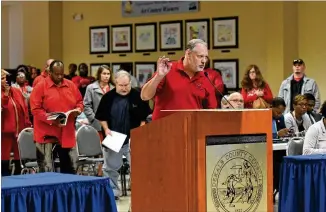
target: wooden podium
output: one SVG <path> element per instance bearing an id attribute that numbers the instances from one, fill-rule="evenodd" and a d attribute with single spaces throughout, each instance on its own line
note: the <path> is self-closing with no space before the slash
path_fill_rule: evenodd
<path id="1" fill-rule="evenodd" d="M 131 201 L 132 212 L 157 212 L 161 211 L 172 212 L 207 212 L 207 183 L 206 168 L 207 164 L 206 153 L 206 148 L 207 136 L 265 134 L 266 136 L 266 147 L 260 152 L 266 160 L 265 167 L 260 167 L 262 171 L 266 172 L 266 177 L 264 178 L 265 188 L 263 192 L 265 200 L 260 203 L 260 211 L 273 212 L 273 169 L 272 124 L 272 117 L 271 110 L 181 110 L 168 113 L 173 113 L 166 117 L 152 122 L 146 125 L 131 131 L 131 156 L 132 166 L 131 177 L 132 181 L 131 186 L 132 190 Z M 228 198 L 231 194 L 239 196 L 240 188 L 232 186 L 229 180 L 234 178 L 230 174 L 227 189 L 219 191 Z M 215 209 L 215 211 L 239 211 L 257 211 L 253 208 L 248 208 L 251 203 L 247 203 L 246 209 L 236 209 L 237 205 L 233 210 L 225 209 Z M 240 185 L 248 185 L 248 182 L 253 184 L 257 181 L 243 179 L 237 179 Z M 241 176 L 246 176 L 255 170 L 248 172 L 241 171 Z M 235 207 L 231 204 L 223 207 Z M 216 203 L 217 207 L 219 207 L 219 203 Z"/>

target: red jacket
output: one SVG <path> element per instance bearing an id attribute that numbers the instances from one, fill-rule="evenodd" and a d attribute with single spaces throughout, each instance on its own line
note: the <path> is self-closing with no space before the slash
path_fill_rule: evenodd
<path id="1" fill-rule="evenodd" d="M 15 133 L 16 137 L 24 128 L 31 126 L 27 106 L 24 98 L 20 90 L 16 88 L 12 87 L 11 87 L 9 92 L 9 96 L 5 96 L 3 91 L 1 91 L 1 132 L 4 133 Z"/>
<path id="2" fill-rule="evenodd" d="M 75 76 L 70 80 L 75 83 L 75 84 L 78 88 L 85 87 L 95 81 L 95 78 L 91 76 L 87 77 Z"/>
<path id="3" fill-rule="evenodd" d="M 47 118 L 46 113 L 55 112 L 66 112 L 70 110 L 78 108 L 82 111 L 84 107 L 82 98 L 80 93 L 76 86 L 70 80 L 64 79 L 60 86 L 55 85 L 51 78 L 47 77 L 34 88 L 30 98 L 30 104 L 33 116 L 34 116 L 34 138 L 36 142 L 40 143 L 44 143 L 51 142 L 51 140 L 46 140 L 45 137 L 50 136 L 56 137 L 61 144 L 65 148 L 70 148 L 75 146 L 75 117 L 69 116 L 67 124 L 65 127 L 60 127 L 52 125 L 52 121 L 48 121 Z"/>
<path id="4" fill-rule="evenodd" d="M 37 76 L 34 80 L 33 82 L 33 86 L 31 87 L 34 87 L 40 82 L 44 80 L 48 75 L 49 74 L 45 71 L 44 71 L 40 74 L 42 75 Z"/>
<path id="5" fill-rule="evenodd" d="M 244 107 L 247 108 L 252 108 L 253 106 L 253 102 L 259 97 L 253 92 L 257 89 L 252 89 L 249 91 L 245 90 L 247 89 L 242 88 L 241 93 L 243 97 L 244 101 Z M 264 94 L 262 97 L 267 103 L 271 103 L 273 99 L 273 95 L 271 90 L 268 84 L 266 83 L 265 82 L 265 86 L 263 90 Z"/>

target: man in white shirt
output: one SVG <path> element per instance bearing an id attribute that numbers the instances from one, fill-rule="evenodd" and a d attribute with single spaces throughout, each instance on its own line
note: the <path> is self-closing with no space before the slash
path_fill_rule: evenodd
<path id="1" fill-rule="evenodd" d="M 311 126 L 310 127 L 307 132 L 305 136 L 303 147 L 303 154 L 305 155 L 318 154 L 326 154 L 326 117 L 326 102 L 325 100 L 322 106 L 321 111 L 321 112 L 323 116 L 323 119 L 317 122 Z"/>

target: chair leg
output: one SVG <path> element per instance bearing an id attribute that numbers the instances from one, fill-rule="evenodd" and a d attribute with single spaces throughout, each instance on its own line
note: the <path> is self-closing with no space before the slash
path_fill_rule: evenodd
<path id="1" fill-rule="evenodd" d="M 91 176 L 93 172 L 93 169 L 92 164 L 89 164 L 88 167 L 88 174 L 87 172 L 88 176 Z"/>
<path id="2" fill-rule="evenodd" d="M 127 196 L 126 180 L 125 166 L 123 165 L 120 171 L 121 181 L 122 192 L 122 196 Z"/>
<path id="3" fill-rule="evenodd" d="M 80 167 L 82 166 L 78 165 L 80 166 L 77 165 L 76 169 L 76 173 L 77 175 L 81 175 L 80 172 Z"/>
<path id="4" fill-rule="evenodd" d="M 97 174 L 96 165 L 98 164 L 94 163 L 96 164 L 92 164 L 92 166 L 93 176 L 97 176 Z"/>

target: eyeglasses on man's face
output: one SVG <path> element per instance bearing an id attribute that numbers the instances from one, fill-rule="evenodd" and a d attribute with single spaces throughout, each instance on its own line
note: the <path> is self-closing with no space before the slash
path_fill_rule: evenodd
<path id="1" fill-rule="evenodd" d="M 230 101 L 238 103 L 243 103 L 245 101 L 241 99 L 234 99 L 230 100 Z"/>

